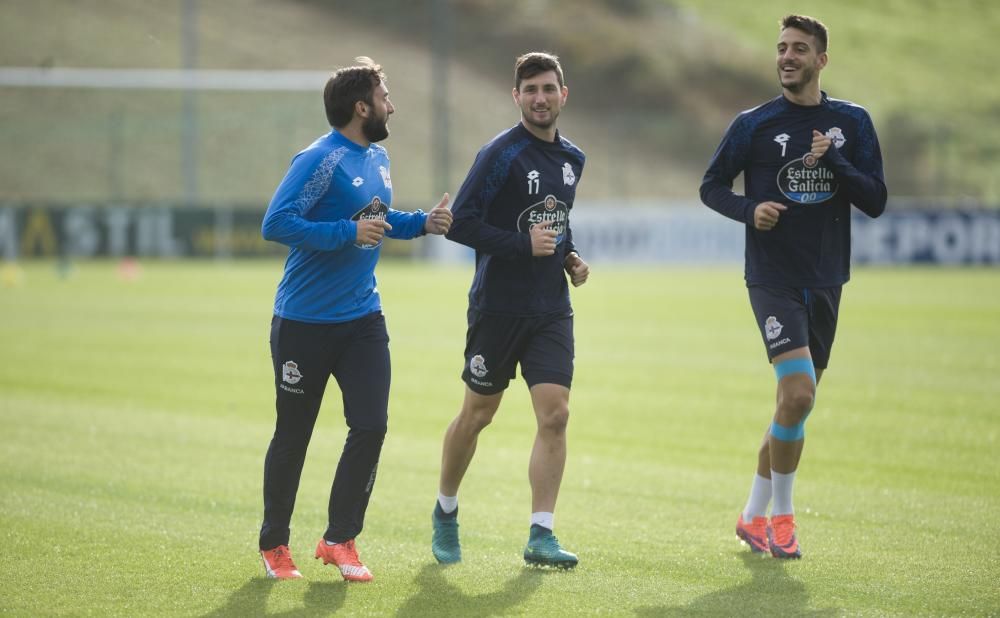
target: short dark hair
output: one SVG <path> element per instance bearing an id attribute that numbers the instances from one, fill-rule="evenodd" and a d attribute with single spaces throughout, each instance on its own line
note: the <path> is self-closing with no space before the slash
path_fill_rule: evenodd
<path id="1" fill-rule="evenodd" d="M 355 103 L 360 100 L 372 106 L 374 89 L 386 79 L 381 66 L 365 56 L 354 58 L 358 65 L 338 69 L 331 75 L 326 84 L 323 96 L 327 120 L 332 127 L 341 128 L 347 125 L 353 117 Z"/>
<path id="2" fill-rule="evenodd" d="M 828 29 L 823 23 L 813 17 L 801 15 L 791 14 L 786 16 L 779 22 L 782 30 L 789 28 L 794 28 L 806 33 L 815 37 L 818 42 L 818 53 L 826 52 L 828 44 Z"/>
<path id="3" fill-rule="evenodd" d="M 559 62 L 558 56 L 545 52 L 530 52 L 520 56 L 515 63 L 515 88 L 519 91 L 522 80 L 531 78 L 548 71 L 555 71 L 560 87 L 564 87 L 564 78 L 562 69 Z"/>

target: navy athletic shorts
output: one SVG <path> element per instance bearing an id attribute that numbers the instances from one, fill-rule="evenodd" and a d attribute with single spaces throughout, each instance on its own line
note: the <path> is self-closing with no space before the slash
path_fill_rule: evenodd
<path id="1" fill-rule="evenodd" d="M 825 369 L 828 365 L 837 325 L 839 304 L 841 296 L 841 286 L 826 288 L 799 288 L 779 286 L 751 285 L 748 289 L 751 305 L 767 351 L 768 359 L 797 348 L 808 346 L 814 365 L 817 369 Z"/>
<path id="2" fill-rule="evenodd" d="M 475 392 L 486 395 L 504 391 L 515 376 L 516 366 L 520 363 L 522 375 L 529 387 L 542 383 L 558 384 L 570 388 L 573 374 L 574 344 L 572 314 L 557 314 L 544 316 L 520 317 L 486 314 L 469 308 L 465 364 L 461 379 Z"/>

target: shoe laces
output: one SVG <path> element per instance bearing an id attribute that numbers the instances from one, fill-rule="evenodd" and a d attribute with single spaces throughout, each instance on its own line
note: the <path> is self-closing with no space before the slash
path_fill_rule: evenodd
<path id="1" fill-rule="evenodd" d="M 451 542 L 458 542 L 458 525 L 457 518 L 440 518 L 436 520 L 437 525 L 436 530 L 439 534 L 439 538 L 444 541 Z"/>
<path id="2" fill-rule="evenodd" d="M 286 546 L 279 546 L 272 551 L 272 568 L 279 569 L 296 569 L 290 553 Z"/>
<path id="3" fill-rule="evenodd" d="M 351 539 L 333 547 L 340 547 L 339 556 L 343 562 L 354 566 L 363 566 L 361 562 L 356 548 L 355 541 Z"/>
<path id="4" fill-rule="evenodd" d="M 538 548 L 548 552 L 557 553 L 563 550 L 557 538 L 553 533 L 550 532 L 537 538 L 532 544 L 535 544 Z"/>
<path id="5" fill-rule="evenodd" d="M 773 542 L 779 546 L 786 546 L 791 543 L 795 532 L 795 525 L 794 520 L 790 517 L 772 518 L 771 526 L 773 531 Z"/>
<path id="6" fill-rule="evenodd" d="M 743 521 L 743 525 L 753 536 L 757 537 L 766 538 L 767 528 L 767 522 L 766 518 L 760 517 L 755 517 L 748 523 Z"/>

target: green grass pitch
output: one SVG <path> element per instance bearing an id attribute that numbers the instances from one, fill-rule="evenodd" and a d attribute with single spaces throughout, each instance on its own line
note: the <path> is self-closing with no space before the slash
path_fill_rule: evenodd
<path id="1" fill-rule="evenodd" d="M 577 315 L 577 373 L 571 401 L 570 455 L 557 511 L 556 533 L 581 559 L 580 567 L 569 573 L 525 569 L 520 556 L 528 531 L 527 463 L 534 423 L 523 381 L 513 383 L 494 423 L 485 432 L 461 493 L 464 563 L 443 569 L 433 562 L 428 543 L 443 431 L 460 406 L 465 303 L 471 268 L 385 263 L 378 270 L 394 358 L 389 432 L 360 550 L 377 579 L 371 585 L 346 585 L 310 554 L 325 525 L 328 492 L 345 433 L 336 383 L 331 382 L 308 456 L 293 522 L 292 547 L 304 580 L 276 583 L 266 580 L 256 551 L 262 462 L 273 425 L 273 391 L 268 344 L 270 309 L 281 262 L 144 264 L 137 280 L 124 280 L 113 262 L 79 263 L 63 278 L 52 263 L 26 263 L 17 283 L 9 268 L 0 287 L 0 539 L 0 612 L 17 614 L 170 615 L 465 615 L 987 615 L 1000 613 L 1000 464 L 1000 271 L 984 269 L 858 269 L 845 290 L 837 344 L 807 428 L 807 443 L 795 496 L 804 560 L 791 563 L 751 556 L 732 533 L 754 470 L 755 452 L 773 407 L 774 379 L 754 326 L 739 268 L 595 268 L 589 284 L 572 292 Z"/>

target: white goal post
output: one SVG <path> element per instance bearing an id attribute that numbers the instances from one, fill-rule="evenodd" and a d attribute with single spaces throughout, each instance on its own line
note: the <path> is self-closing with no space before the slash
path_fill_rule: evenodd
<path id="1" fill-rule="evenodd" d="M 160 89 L 200 91 L 320 91 L 330 76 L 330 72 L 310 70 L 226 70 L 204 69 L 124 69 L 3 67 L 0 71 L 0 87 L 56 88 L 135 89 Z"/>

